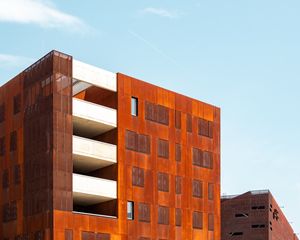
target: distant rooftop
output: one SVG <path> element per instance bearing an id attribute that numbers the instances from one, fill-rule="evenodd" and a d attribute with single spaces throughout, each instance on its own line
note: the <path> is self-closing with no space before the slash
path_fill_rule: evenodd
<path id="1" fill-rule="evenodd" d="M 251 190 L 253 191 L 249 191 L 241 194 L 230 195 L 226 195 L 226 194 L 221 196 L 221 199 L 232 199 L 236 197 L 240 196 L 244 194 L 248 194 L 248 193 L 252 195 L 257 195 L 268 194 L 271 192 L 268 190 Z"/>

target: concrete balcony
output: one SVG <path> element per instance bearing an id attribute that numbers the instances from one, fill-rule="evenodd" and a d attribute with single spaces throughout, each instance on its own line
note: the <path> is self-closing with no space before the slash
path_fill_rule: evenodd
<path id="1" fill-rule="evenodd" d="M 113 164 L 117 163 L 117 149 L 116 145 L 105 143 L 76 136 L 73 136 L 73 165 L 76 170 L 84 173 L 93 171 Z"/>
<path id="2" fill-rule="evenodd" d="M 116 181 L 109 180 L 98 178 L 77 174 L 73 174 L 73 199 L 74 203 L 83 206 L 93 205 L 108 201 L 113 200 L 117 198 L 117 185 Z"/>
<path id="3" fill-rule="evenodd" d="M 74 89 L 76 93 L 78 89 L 83 89 L 89 85 L 82 84 L 85 83 L 112 91 L 116 92 L 117 90 L 117 76 L 116 74 L 97 67 L 78 61 L 73 59 L 73 82 L 74 82 L 79 85 Z"/>
<path id="4" fill-rule="evenodd" d="M 92 103 L 79 99 L 73 98 L 73 122 L 74 134 L 82 136 L 91 138 L 98 135 L 116 128 L 117 124 L 117 111 L 114 109 Z"/>

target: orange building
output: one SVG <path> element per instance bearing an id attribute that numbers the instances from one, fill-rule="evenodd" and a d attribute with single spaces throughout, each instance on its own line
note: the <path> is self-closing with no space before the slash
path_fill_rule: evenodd
<path id="1" fill-rule="evenodd" d="M 0 120 L 1 204 L 0 213 L 2 220 L 0 231 L 1 240 L 53 240 L 91 239 L 104 240 L 130 239 L 145 240 L 155 239 L 186 240 L 199 239 L 220 240 L 220 109 L 216 107 L 133 78 L 120 73 L 112 73 L 75 60 L 70 56 L 56 51 L 52 51 L 10 81 L 0 87 Z"/>

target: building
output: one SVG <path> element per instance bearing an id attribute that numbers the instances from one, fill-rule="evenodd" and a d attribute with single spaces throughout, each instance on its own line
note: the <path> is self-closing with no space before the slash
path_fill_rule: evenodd
<path id="1" fill-rule="evenodd" d="M 160 239 L 181 240 L 203 239 L 216 240 L 220 239 L 220 109 L 216 107 L 133 78 L 120 73 L 112 73 L 75 60 L 70 56 L 53 50 L 0 88 L 0 144 L 1 178 L 0 199 L 1 203 L 0 216 L 2 220 L 0 234 L 4 240 L 68 240 L 77 239 L 88 240 L 92 239 L 103 240 L 132 239 L 145 240 Z"/>
<path id="2" fill-rule="evenodd" d="M 289 240 L 298 239 L 292 228 L 271 193 L 267 189 L 262 191 L 250 191 L 240 195 L 224 196 L 221 197 L 221 240 L 243 239 L 244 240 Z"/>

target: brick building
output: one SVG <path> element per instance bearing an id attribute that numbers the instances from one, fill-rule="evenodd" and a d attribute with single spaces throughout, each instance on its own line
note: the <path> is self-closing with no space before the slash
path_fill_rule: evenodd
<path id="1" fill-rule="evenodd" d="M 250 191 L 240 195 L 224 196 L 221 197 L 221 240 L 230 240 L 234 239 L 239 240 L 291 240 L 298 239 L 292 228 L 271 193 L 267 190 L 261 191 Z"/>
<path id="2" fill-rule="evenodd" d="M 216 107 L 133 78 L 120 73 L 112 73 L 75 60 L 71 56 L 53 51 L 0 87 L 0 182 L 0 216 L 2 220 L 0 231 L 1 240 L 32 240 L 49 239 L 65 240 L 80 239 L 84 240 L 133 239 L 143 240 L 162 239 L 204 239 L 220 239 L 220 109 Z"/>

